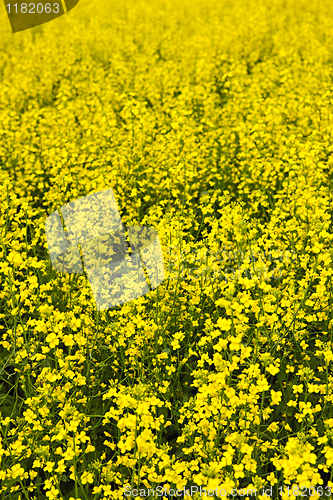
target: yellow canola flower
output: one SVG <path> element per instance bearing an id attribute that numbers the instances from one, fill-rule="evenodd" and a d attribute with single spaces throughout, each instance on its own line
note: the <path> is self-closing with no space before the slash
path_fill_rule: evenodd
<path id="1" fill-rule="evenodd" d="M 310 4 L 262 0 L 160 2 L 144 0 L 110 5 L 109 0 L 82 0 L 74 11 L 40 28 L 9 36 L 7 18 L 0 19 L 3 54 L 0 75 L 0 279 L 1 377 L 13 390 L 2 393 L 0 455 L 1 497 L 38 497 L 38 487 L 51 499 L 60 497 L 66 489 L 66 476 L 75 482 L 75 497 L 124 498 L 124 485 L 182 487 L 192 482 L 205 486 L 224 488 L 229 494 L 242 483 L 256 486 L 260 500 L 263 487 L 321 485 L 322 475 L 332 469 L 330 364 L 332 360 L 331 325 L 332 230 L 331 226 L 332 118 L 331 46 L 333 27 L 333 2 L 316 0 Z M 51 268 L 44 223 L 49 214 L 80 198 L 112 187 L 124 225 L 150 225 L 158 230 L 168 279 L 141 298 L 98 313 L 86 274 L 57 273 Z M 24 470 L 26 460 L 33 465 L 29 471 Z M 100 440 L 101 424 L 107 437 Z"/>
<path id="2" fill-rule="evenodd" d="M 222 318 L 218 318 L 217 323 L 218 328 L 225 331 L 230 331 L 232 323 L 230 319 Z"/>

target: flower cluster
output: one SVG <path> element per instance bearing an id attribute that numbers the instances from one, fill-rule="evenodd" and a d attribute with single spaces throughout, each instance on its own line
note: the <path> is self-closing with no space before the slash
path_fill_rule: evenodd
<path id="1" fill-rule="evenodd" d="M 225 247 L 216 252 L 205 248 L 193 249 L 189 249 L 189 253 L 183 250 L 180 254 L 180 266 L 178 265 L 175 272 L 175 262 L 179 263 L 179 254 L 172 252 L 168 253 L 169 260 L 167 268 L 169 272 L 169 279 L 175 281 L 179 279 L 204 279 L 207 281 L 210 279 L 224 279 L 226 283 L 230 280 L 235 281 L 244 276 L 249 279 L 254 279 L 255 276 L 264 280 L 274 280 L 281 279 L 286 272 L 283 267 L 287 266 L 296 261 L 295 252 L 276 250 L 264 251 L 254 254 L 250 251 L 248 256 L 244 250 L 227 250 Z"/>
<path id="2" fill-rule="evenodd" d="M 6 17 L 0 18 L 0 258 L 0 497 L 16 500 L 103 500 L 124 498 L 124 491 L 156 490 L 159 484 L 164 492 L 189 491 L 193 500 L 200 498 L 199 491 L 257 491 L 259 500 L 272 488 L 274 498 L 291 499 L 290 491 L 313 491 L 312 500 L 333 485 L 333 359 L 332 274 L 333 85 L 332 78 L 333 1 L 250 0 L 138 1 L 81 0 L 75 10 L 44 25 L 12 35 Z M 51 268 L 44 223 L 49 215 L 75 199 L 112 188 L 124 226 L 152 226 L 159 234 L 167 276 L 156 289 L 128 303 L 98 311 L 87 274 L 64 274 Z"/>

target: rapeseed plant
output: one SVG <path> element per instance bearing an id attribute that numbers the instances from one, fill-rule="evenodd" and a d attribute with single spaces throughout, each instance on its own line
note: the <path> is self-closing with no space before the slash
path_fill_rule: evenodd
<path id="1" fill-rule="evenodd" d="M 333 6 L 330 1 L 278 0 L 196 2 L 110 2 L 82 0 L 71 13 L 42 26 L 12 35 L 5 15 L 1 19 L 0 153 L 1 281 L 0 497 L 5 499 L 100 500 L 173 493 L 178 489 L 194 500 L 202 496 L 256 498 L 332 498 L 333 477 L 332 306 L 332 67 Z M 75 199 L 112 187 L 124 225 L 148 225 L 158 230 L 167 276 L 158 288 L 144 296 L 112 309 L 97 311 L 87 275 L 57 273 L 51 266 L 45 232 L 45 220 L 51 213 Z"/>

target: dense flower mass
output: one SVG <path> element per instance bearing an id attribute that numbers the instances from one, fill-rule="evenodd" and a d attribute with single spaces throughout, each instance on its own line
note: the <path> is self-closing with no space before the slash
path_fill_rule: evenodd
<path id="1" fill-rule="evenodd" d="M 258 500 L 266 498 L 265 491 L 272 491 L 271 499 L 330 498 L 333 487 L 333 325 L 332 251 L 333 124 L 333 3 L 329 0 L 191 0 L 120 0 L 82 0 L 69 14 L 39 27 L 13 34 L 4 12 L 0 20 L 0 232 L 0 379 L 0 498 L 14 500 L 100 500 L 154 496 L 153 492 L 182 490 L 192 500 L 207 496 L 250 499 L 243 491 L 255 489 Z M 52 270 L 45 233 L 45 220 L 53 211 L 78 198 L 112 187 L 124 225 L 152 225 L 159 233 L 167 276 L 158 288 L 137 299 L 110 309 L 98 312 L 86 274 L 63 274 Z"/>

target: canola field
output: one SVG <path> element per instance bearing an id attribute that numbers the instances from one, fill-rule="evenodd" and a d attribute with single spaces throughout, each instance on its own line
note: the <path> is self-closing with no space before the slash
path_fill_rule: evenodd
<path id="1" fill-rule="evenodd" d="M 333 177 L 333 2 L 328 0 L 119 0 L 82 0 L 70 13 L 42 26 L 12 34 L 4 6 L 0 8 L 0 413 L 0 499 L 5 500 L 91 500 L 151 498 L 318 499 L 333 499 L 333 348 L 333 248 L 332 199 Z M 107 310 L 98 311 L 86 275 L 60 273 L 52 269 L 45 232 L 46 217 L 71 201 L 112 187 L 124 225 L 152 225 L 161 240 L 166 276 L 158 288 L 139 298 Z"/>

